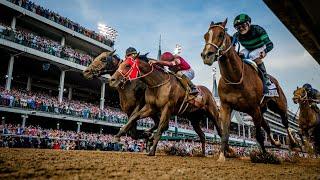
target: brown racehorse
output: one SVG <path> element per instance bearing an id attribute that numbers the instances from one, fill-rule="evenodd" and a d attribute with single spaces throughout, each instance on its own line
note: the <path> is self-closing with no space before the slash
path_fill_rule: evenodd
<path id="1" fill-rule="evenodd" d="M 293 94 L 294 94 L 293 100 L 295 104 L 299 103 L 299 107 L 300 109 L 298 123 L 301 130 L 299 133 L 303 145 L 305 145 L 303 138 L 304 137 L 306 137 L 307 141 L 307 143 L 313 142 L 314 146 L 314 149 L 317 154 L 320 154 L 320 114 L 310 107 L 310 102 L 313 100 L 309 99 L 308 100 L 307 91 L 302 87 L 296 89 Z"/>
<path id="2" fill-rule="evenodd" d="M 221 77 L 219 81 L 218 91 L 221 102 L 220 118 L 222 133 L 221 151 L 218 161 L 223 162 L 225 158 L 224 154 L 227 143 L 228 145 L 230 122 L 230 117 L 232 110 L 235 110 L 249 114 L 252 118 L 256 129 L 256 138 L 263 152 L 266 153 L 263 135 L 261 131 L 261 126 L 265 130 L 273 145 L 280 146 L 280 143 L 274 139 L 271 133 L 270 127 L 264 119 L 263 114 L 267 108 L 281 116 L 282 123 L 287 130 L 289 136 L 290 142 L 294 142 L 288 122 L 287 107 L 287 103 L 286 98 L 277 80 L 270 76 L 271 79 L 275 84 L 278 90 L 279 97 L 265 97 L 262 103 L 261 102 L 263 95 L 263 84 L 257 72 L 251 67 L 243 62 L 235 50 L 231 37 L 227 34 L 226 29 L 227 19 L 221 23 L 211 23 L 207 32 L 204 36 L 205 42 L 205 46 L 201 55 L 202 58 L 205 64 L 212 65 L 214 61 L 218 61 L 220 69 Z"/>
<path id="3" fill-rule="evenodd" d="M 185 102 L 186 92 L 178 80 L 172 74 L 166 73 L 158 68 L 142 60 L 136 59 L 128 58 L 122 63 L 121 63 L 116 73 L 113 74 L 110 81 L 110 86 L 118 87 L 121 82 L 127 80 L 131 75 L 134 68 L 138 68 L 140 75 L 135 79 L 141 79 L 147 86 L 145 94 L 146 105 L 138 112 L 133 114 L 129 119 L 128 123 L 120 129 L 119 133 L 115 136 L 115 140 L 119 140 L 122 134 L 123 134 L 129 130 L 134 122 L 141 118 L 152 116 L 160 112 L 160 120 L 158 128 L 153 138 L 153 145 L 148 155 L 154 156 L 155 154 L 157 145 L 161 135 L 169 126 L 169 120 L 172 115 L 180 115 L 179 113 L 181 105 Z M 198 86 L 198 87 L 202 94 L 203 100 L 203 106 L 199 108 L 192 105 L 188 106 L 184 114 L 190 121 L 195 131 L 198 135 L 202 144 L 202 153 L 205 154 L 205 135 L 201 129 L 200 122 L 201 117 L 206 116 L 214 123 L 217 128 L 219 135 L 220 133 L 220 129 L 217 125 L 216 121 L 219 114 L 217 106 L 210 91 L 205 86 Z"/>
<path id="4" fill-rule="evenodd" d="M 144 95 L 146 87 L 144 83 L 139 80 L 135 81 L 129 82 L 121 85 L 124 87 L 118 87 L 117 90 L 119 94 L 121 110 L 126 113 L 129 118 L 134 112 L 139 111 L 145 104 Z M 117 69 L 122 60 L 114 54 L 115 50 L 111 52 L 104 52 L 97 56 L 94 60 L 90 65 L 90 66 L 83 71 L 83 74 L 86 79 L 91 79 L 95 77 L 99 77 L 104 74 L 108 74 L 112 75 Z M 159 120 L 159 116 L 152 116 L 153 121 L 154 119 L 155 124 L 151 129 L 146 130 L 146 134 L 150 134 L 157 128 Z M 131 136 L 137 137 L 136 130 L 136 124 L 130 129 L 132 132 Z"/>

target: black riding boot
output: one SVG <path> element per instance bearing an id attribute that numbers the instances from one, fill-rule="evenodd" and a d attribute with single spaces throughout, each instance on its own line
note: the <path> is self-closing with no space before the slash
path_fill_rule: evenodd
<path id="1" fill-rule="evenodd" d="M 259 70 L 260 70 L 261 76 L 261 78 L 263 82 L 263 93 L 266 94 L 269 92 L 268 87 L 269 84 L 270 86 L 270 80 L 268 76 L 265 68 L 264 63 L 260 63 L 262 64 L 257 65 Z"/>
<path id="2" fill-rule="evenodd" d="M 188 94 L 194 95 L 198 94 L 198 91 L 196 87 L 192 82 L 187 76 L 183 75 L 182 77 L 184 81 L 185 80 L 186 81 L 190 88 L 190 93 Z"/>

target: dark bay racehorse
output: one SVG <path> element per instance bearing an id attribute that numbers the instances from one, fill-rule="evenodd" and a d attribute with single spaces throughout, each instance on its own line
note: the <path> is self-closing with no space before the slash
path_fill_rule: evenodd
<path id="1" fill-rule="evenodd" d="M 130 57 L 126 59 L 123 63 L 121 63 L 117 71 L 112 75 L 109 86 L 118 87 L 121 82 L 128 80 L 134 70 L 138 70 L 139 76 L 135 79 L 139 79 L 144 82 L 147 86 L 145 94 L 145 99 L 146 103 L 142 109 L 131 116 L 127 124 L 121 128 L 119 132 L 115 137 L 116 141 L 120 139 L 121 135 L 128 131 L 131 127 L 133 123 L 137 121 L 138 119 L 156 115 L 156 114 L 160 113 L 160 120 L 157 131 L 154 135 L 153 147 L 151 149 L 148 155 L 155 155 L 157 145 L 161 135 L 169 126 L 169 120 L 172 115 L 182 115 L 178 113 L 182 104 L 185 102 L 186 92 L 177 79 L 171 74 L 167 73 L 140 59 L 134 59 Z M 200 119 L 205 115 L 214 123 L 217 128 L 219 135 L 220 133 L 220 129 L 216 121 L 219 114 L 217 106 L 210 91 L 205 86 L 198 86 L 198 87 L 202 94 L 203 100 L 203 106 L 199 108 L 192 105 L 188 106 L 184 114 L 190 121 L 195 131 L 199 136 L 202 146 L 202 153 L 205 154 L 205 136 L 200 126 Z"/>
<path id="2" fill-rule="evenodd" d="M 307 92 L 303 87 L 296 89 L 293 94 L 294 94 L 293 100 L 295 104 L 299 104 L 300 109 L 298 123 L 301 130 L 299 133 L 303 145 L 305 145 L 304 138 L 305 136 L 307 141 L 308 146 L 310 142 L 314 144 L 314 149 L 317 154 L 320 154 L 320 114 L 310 107 L 310 102 L 311 104 L 312 99 L 308 99 Z"/>
<path id="3" fill-rule="evenodd" d="M 287 131 L 291 143 L 294 142 L 288 122 L 287 107 L 287 103 L 286 98 L 277 80 L 271 76 L 270 77 L 277 87 L 279 97 L 265 97 L 262 103 L 261 102 L 263 95 L 263 84 L 257 72 L 251 67 L 243 62 L 235 50 L 231 38 L 227 33 L 225 27 L 227 23 L 226 19 L 223 23 L 211 23 L 207 32 L 204 36 L 205 42 L 205 46 L 201 55 L 204 63 L 211 66 L 216 60 L 219 63 L 221 78 L 219 82 L 218 90 L 221 102 L 221 109 L 219 118 L 221 123 L 222 137 L 221 151 L 218 161 L 224 162 L 225 160 L 224 152 L 229 139 L 230 117 L 232 110 L 235 110 L 249 114 L 252 118 L 256 129 L 256 138 L 263 152 L 265 153 L 264 138 L 261 130 L 261 126 L 265 130 L 272 144 L 279 147 L 281 144 L 272 137 L 270 128 L 263 116 L 263 114 L 268 108 L 281 116 L 282 122 Z"/>
<path id="4" fill-rule="evenodd" d="M 119 94 L 121 110 L 126 113 L 129 118 L 134 112 L 138 111 L 145 105 L 144 92 L 145 94 L 146 85 L 139 80 L 135 81 L 129 82 L 121 85 L 124 87 L 116 87 Z M 118 56 L 114 55 L 115 51 L 110 52 L 104 52 L 97 56 L 94 60 L 90 65 L 90 66 L 83 71 L 83 74 L 86 79 L 91 79 L 95 77 L 100 77 L 101 75 L 108 74 L 112 75 L 116 71 L 122 60 Z M 146 134 L 151 134 L 157 127 L 159 120 L 159 116 L 153 115 L 155 116 L 151 116 L 155 123 L 154 127 L 150 128 L 151 129 L 146 130 Z M 131 128 L 132 136 L 137 137 L 136 130 L 136 124 Z"/>

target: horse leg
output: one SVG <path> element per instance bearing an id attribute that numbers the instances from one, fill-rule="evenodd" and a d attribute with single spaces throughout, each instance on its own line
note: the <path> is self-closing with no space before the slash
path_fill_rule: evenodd
<path id="1" fill-rule="evenodd" d="M 153 131 L 157 129 L 159 124 L 159 122 L 160 120 L 158 115 L 155 115 L 151 117 L 154 121 L 154 125 L 150 128 L 145 130 L 145 133 L 148 135 L 153 133 Z"/>
<path id="2" fill-rule="evenodd" d="M 261 120 L 262 118 L 261 124 L 263 128 L 266 132 L 271 142 L 271 144 L 277 147 L 280 147 L 281 145 L 281 143 L 280 142 L 275 140 L 273 137 L 271 133 L 271 130 L 269 125 L 264 118 L 262 114 L 261 116 Z"/>
<path id="3" fill-rule="evenodd" d="M 279 98 L 276 98 L 269 102 L 268 105 L 269 109 L 274 112 L 280 115 L 282 122 L 282 123 L 286 129 L 288 135 L 289 141 L 289 142 L 291 145 L 292 146 L 296 146 L 297 143 L 293 137 L 291 130 L 289 127 L 288 117 L 287 110 L 287 104 L 285 96 L 282 91 L 279 86 L 279 88 L 281 91 L 279 94 Z"/>
<path id="4" fill-rule="evenodd" d="M 264 144 L 264 138 L 262 134 L 261 127 L 261 125 L 262 121 L 263 121 L 261 112 L 259 108 L 258 108 L 253 111 L 255 112 L 250 113 L 251 116 L 253 120 L 255 126 L 256 134 L 256 139 L 260 146 L 263 153 L 266 153 L 266 150 Z"/>
<path id="5" fill-rule="evenodd" d="M 115 136 L 114 139 L 115 141 L 119 142 L 120 140 L 121 135 L 127 132 L 134 124 L 138 119 L 150 116 L 153 112 L 153 110 L 149 104 L 146 104 L 141 110 L 131 115 L 126 125 L 123 126 Z"/>
<path id="6" fill-rule="evenodd" d="M 162 110 L 159 125 L 156 134 L 154 136 L 153 145 L 148 155 L 149 156 L 154 156 L 155 154 L 158 142 L 159 141 L 163 131 L 168 127 L 169 121 L 171 114 L 170 110 L 171 106 L 169 109 L 169 103 L 167 103 Z"/>
<path id="7" fill-rule="evenodd" d="M 219 122 L 222 124 L 220 125 L 221 131 L 221 147 L 219 156 L 218 161 L 219 162 L 224 162 L 225 160 L 225 154 L 224 154 L 228 146 L 229 132 L 230 128 L 231 116 L 231 109 L 229 105 L 221 103 L 221 113 L 219 116 Z"/>
<path id="8" fill-rule="evenodd" d="M 205 135 L 200 126 L 200 122 L 197 120 L 195 119 L 197 118 L 192 118 L 191 121 L 191 125 L 192 123 L 193 128 L 198 135 L 200 139 L 200 141 L 202 145 L 202 153 L 204 157 L 205 155 L 205 139 L 206 141 Z"/>

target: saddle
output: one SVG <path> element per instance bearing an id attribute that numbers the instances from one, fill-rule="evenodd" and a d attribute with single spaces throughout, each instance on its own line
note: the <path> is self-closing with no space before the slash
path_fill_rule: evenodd
<path id="1" fill-rule="evenodd" d="M 267 97 L 279 97 L 279 96 L 276 85 L 274 83 L 270 77 L 270 75 L 268 74 L 271 84 L 267 86 L 267 87 L 269 91 L 269 93 L 264 95 Z M 263 74 L 259 71 L 257 64 L 253 61 L 249 59 L 246 59 L 242 58 L 243 62 L 249 65 L 256 71 L 261 79 L 262 79 Z"/>

